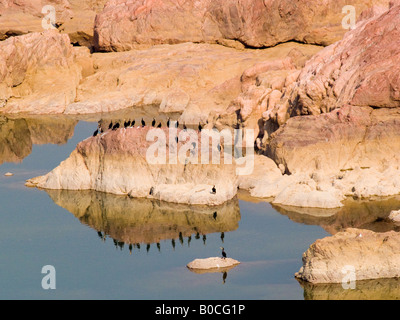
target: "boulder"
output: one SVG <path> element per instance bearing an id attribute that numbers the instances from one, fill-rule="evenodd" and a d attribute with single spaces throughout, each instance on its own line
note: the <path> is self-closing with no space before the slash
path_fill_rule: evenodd
<path id="1" fill-rule="evenodd" d="M 400 256 L 398 249 L 400 242 L 400 236 L 398 232 L 392 231 L 381 233 L 376 233 L 369 230 L 349 228 L 344 231 L 337 233 L 333 236 L 320 239 L 313 243 L 303 255 L 303 265 L 295 276 L 302 280 L 313 283 L 346 283 L 350 279 L 357 281 L 369 279 L 388 278 L 398 278 L 400 275 Z M 352 272 L 351 276 L 348 272 Z"/>
<path id="2" fill-rule="evenodd" d="M 200 42 L 208 42 L 225 44 L 229 41 L 236 40 L 248 47 L 269 47 L 292 40 L 308 43 L 324 45 L 330 44 L 340 39 L 346 31 L 342 26 L 342 21 L 345 16 L 342 12 L 343 7 L 350 4 L 354 6 L 357 19 L 363 10 L 371 8 L 371 3 L 367 0 L 358 0 L 349 2 L 344 0 L 335 1 L 331 0 L 322 3 L 316 0 L 304 0 L 294 3 L 288 0 L 242 0 L 238 1 L 226 0 L 207 1 L 151 0 L 130 1 L 126 0 L 111 0 L 106 3 L 103 11 L 96 16 L 94 33 L 96 50 L 115 51 L 131 50 L 139 45 L 151 45 L 163 43 Z M 389 0 L 374 1 L 374 4 L 388 8 Z"/>
<path id="3" fill-rule="evenodd" d="M 389 215 L 388 218 L 393 221 L 396 222 L 400 222 L 400 210 L 392 210 Z"/>
<path id="4" fill-rule="evenodd" d="M 4 62 L 0 65 L 0 101 L 1 105 L 0 112 L 5 113 L 55 114 L 64 112 L 66 106 L 74 101 L 76 96 L 76 89 L 81 79 L 81 68 L 75 61 L 74 50 L 70 43 L 69 37 L 52 30 L 39 33 L 32 33 L 17 37 L 10 38 L 0 43 L 0 61 Z"/>
<path id="5" fill-rule="evenodd" d="M 225 258 L 215 257 L 209 257 L 211 258 L 200 259 L 196 259 L 193 261 L 187 264 L 187 268 L 197 271 L 198 270 L 210 270 L 214 272 L 219 272 L 226 271 L 238 265 L 240 262 L 234 259 L 228 257 L 224 259 Z"/>
<path id="6" fill-rule="evenodd" d="M 86 0 L 82 1 L 78 0 L 36 0 L 32 1 L 26 0 L 2 0 L 0 3 L 0 41 L 10 37 L 35 32 L 44 32 L 42 24 L 44 18 L 49 14 L 49 10 L 44 10 L 45 6 L 52 6 L 55 10 L 55 23 L 53 27 L 61 32 L 69 35 L 71 41 L 74 45 L 85 46 L 91 48 L 93 47 L 93 28 L 96 14 L 102 10 L 107 0 Z"/>
<path id="7" fill-rule="evenodd" d="M 52 6 L 55 11 L 55 23 L 54 28 L 68 21 L 73 15 L 69 0 L 2 0 L 0 3 L 0 40 L 3 40 L 13 36 L 21 35 L 33 32 L 43 32 L 44 30 L 42 23 L 43 20 L 50 11 L 41 12 L 45 6 Z"/>
<path id="8" fill-rule="evenodd" d="M 390 109 L 386 108 L 378 109 L 367 107 L 359 107 L 347 105 L 339 109 L 319 115 L 294 117 L 289 119 L 286 124 L 282 126 L 271 135 L 267 153 L 276 163 L 283 164 L 288 172 L 292 173 L 301 172 L 310 174 L 318 170 L 325 176 L 353 170 L 357 167 L 366 169 L 373 168 L 384 172 L 386 166 L 397 167 L 400 163 L 399 155 L 400 147 L 400 109 Z"/>
<path id="9" fill-rule="evenodd" d="M 400 106 L 400 86 L 398 63 L 400 52 L 398 40 L 400 35 L 395 26 L 400 22 L 400 6 L 396 5 L 386 12 L 380 11 L 368 19 L 360 21 L 354 29 L 345 34 L 343 39 L 320 51 L 310 59 L 302 70 L 295 85 L 287 88 L 288 93 L 285 98 L 289 100 L 290 107 L 287 112 L 292 116 L 299 115 L 314 115 L 328 112 L 347 105 L 364 107 L 385 108 L 395 108 Z"/>
<path id="10" fill-rule="evenodd" d="M 215 206 L 223 203 L 235 197 L 238 185 L 235 164 L 225 164 L 224 155 L 210 144 L 209 149 L 201 144 L 201 140 L 195 140 L 197 134 L 185 140 L 181 129 L 176 133 L 165 128 L 156 129 L 149 127 L 138 127 L 136 128 L 122 128 L 115 131 L 109 130 L 102 134 L 87 139 L 79 143 L 68 159 L 64 161 L 56 168 L 47 175 L 28 180 L 27 185 L 47 189 L 92 190 L 130 196 L 136 198 L 152 198 L 168 202 Z M 215 164 L 209 160 L 209 164 L 204 164 L 202 157 L 207 149 L 210 155 L 216 152 L 219 160 Z M 184 142 L 175 143 L 175 134 L 180 134 Z M 187 153 L 191 150 L 197 150 L 192 155 Z M 214 185 L 217 192 L 211 192 Z M 156 137 L 161 140 L 154 143 Z M 193 143 L 197 144 L 194 149 Z"/>

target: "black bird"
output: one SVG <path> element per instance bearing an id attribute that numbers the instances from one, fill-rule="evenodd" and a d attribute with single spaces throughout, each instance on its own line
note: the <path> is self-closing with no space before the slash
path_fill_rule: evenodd
<path id="1" fill-rule="evenodd" d="M 156 121 L 153 117 L 152 126 L 155 127 Z"/>
<path id="2" fill-rule="evenodd" d="M 145 122 L 143 118 L 142 117 L 141 124 L 143 128 L 145 126 Z"/>
<path id="3" fill-rule="evenodd" d="M 170 118 L 168 118 L 167 123 L 167 127 L 171 126 L 170 125 Z"/>
<path id="4" fill-rule="evenodd" d="M 118 129 L 120 127 L 119 123 L 117 123 L 113 126 L 112 130 L 114 130 L 114 131 Z"/>
<path id="5" fill-rule="evenodd" d="M 127 125 L 127 127 L 130 127 L 131 125 L 131 120 L 128 120 Z"/>
<path id="6" fill-rule="evenodd" d="M 112 121 L 109 125 L 108 129 L 110 129 L 108 130 L 112 129 L 113 125 Z"/>
<path id="7" fill-rule="evenodd" d="M 201 123 L 199 123 L 198 128 L 200 132 L 202 131 L 202 127 Z"/>
<path id="8" fill-rule="evenodd" d="M 187 128 L 184 122 L 183 129 L 183 130 L 187 130 Z"/>
<path id="9" fill-rule="evenodd" d="M 124 128 L 127 128 L 128 126 L 128 122 L 126 120 L 124 123 Z"/>
<path id="10" fill-rule="evenodd" d="M 225 259 L 227 257 L 226 252 L 225 252 L 223 247 L 220 247 L 220 248 L 222 251 L 222 258 Z"/>
<path id="11" fill-rule="evenodd" d="M 175 139 L 175 140 L 178 145 L 179 140 L 177 135 Z"/>
<path id="12" fill-rule="evenodd" d="M 214 212 L 213 215 L 214 220 L 216 220 L 217 216 L 217 212 Z"/>
<path id="13" fill-rule="evenodd" d="M 132 128 L 135 124 L 135 120 L 134 119 L 131 123 Z"/>
<path id="14" fill-rule="evenodd" d="M 98 128 L 93 134 L 93 137 L 96 137 L 99 132 Z"/>
<path id="15" fill-rule="evenodd" d="M 154 189 L 154 187 L 151 187 L 149 194 L 149 195 L 153 195 Z"/>
<path id="16" fill-rule="evenodd" d="M 176 126 L 177 129 L 179 126 L 179 121 L 177 119 L 176 123 L 175 127 Z"/>
<path id="17" fill-rule="evenodd" d="M 215 184 L 212 189 L 212 194 L 216 194 L 216 189 Z"/>
<path id="18" fill-rule="evenodd" d="M 158 126 L 157 127 L 157 128 L 161 128 L 162 127 L 162 123 L 160 122 Z"/>

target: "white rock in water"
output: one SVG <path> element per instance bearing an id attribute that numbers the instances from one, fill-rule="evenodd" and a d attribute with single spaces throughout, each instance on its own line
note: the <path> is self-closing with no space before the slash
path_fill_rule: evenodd
<path id="1" fill-rule="evenodd" d="M 341 232 L 336 233 L 335 235 L 316 240 L 302 256 L 303 265 L 295 275 L 299 279 L 313 283 L 341 283 L 348 278 L 344 277 L 354 275 L 354 280 L 358 281 L 370 279 L 389 278 L 396 278 L 400 277 L 400 254 L 398 249 L 400 246 L 400 236 L 398 232 L 392 231 L 381 233 L 363 229 L 349 228 Z"/>
<path id="2" fill-rule="evenodd" d="M 398 222 L 400 222 L 400 210 L 395 210 L 391 211 L 389 216 L 388 218 L 393 221 Z"/>
<path id="3" fill-rule="evenodd" d="M 8 172 L 4 174 L 6 175 L 4 176 L 10 177 L 8 176 L 12 176 L 15 174 Z"/>
<path id="4" fill-rule="evenodd" d="M 210 257 L 211 258 L 201 259 L 196 259 L 188 264 L 187 267 L 190 269 L 200 269 L 204 270 L 209 269 L 216 269 L 227 268 L 235 266 L 239 264 L 240 264 L 240 262 L 234 259 L 230 258 Z"/>

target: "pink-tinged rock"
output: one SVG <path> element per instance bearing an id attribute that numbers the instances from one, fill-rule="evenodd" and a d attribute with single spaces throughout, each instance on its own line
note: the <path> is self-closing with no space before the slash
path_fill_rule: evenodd
<path id="1" fill-rule="evenodd" d="M 75 54 L 68 35 L 63 35 L 51 30 L 40 33 L 33 33 L 10 38 L 0 43 L 0 106 L 0 112 L 9 113 L 16 113 L 21 112 L 38 114 L 62 113 L 67 105 L 75 100 L 76 94 L 76 88 L 81 78 L 81 68 L 75 62 Z"/>
<path id="2" fill-rule="evenodd" d="M 309 43 L 327 45 L 341 39 L 347 30 L 342 27 L 342 21 L 345 16 L 342 12 L 342 8 L 347 5 L 353 5 L 356 10 L 357 17 L 366 9 L 372 5 L 369 0 L 329 0 L 322 2 L 318 0 L 302 0 L 294 2 L 289 0 L 191 0 L 187 1 L 175 0 L 140 0 L 136 1 L 122 0 L 110 0 L 106 5 L 103 12 L 97 15 L 95 23 L 95 45 L 98 50 L 113 51 L 129 50 L 140 44 L 152 44 L 186 42 L 215 42 L 225 44 L 229 41 L 236 40 L 249 47 L 267 47 L 293 40 Z M 389 0 L 380 0 L 373 3 L 388 8 Z"/>
<path id="3" fill-rule="evenodd" d="M 394 6 L 383 14 L 360 22 L 355 29 L 347 33 L 342 40 L 322 50 L 312 58 L 308 62 L 302 71 L 290 98 L 292 106 L 291 115 L 317 114 L 330 111 L 344 105 L 382 107 L 387 108 L 400 107 L 400 30 L 397 26 L 400 22 L 400 6 Z"/>
<path id="4" fill-rule="evenodd" d="M 311 173 L 319 170 L 327 176 L 358 167 L 363 168 L 380 168 L 385 165 L 398 166 L 400 162 L 400 109 L 374 109 L 367 107 L 346 106 L 328 113 L 312 116 L 300 116 L 289 119 L 284 125 L 271 135 L 271 140 L 269 146 L 269 155 L 279 164 L 284 164 L 288 171 L 292 173 L 299 172 Z"/>
<path id="5" fill-rule="evenodd" d="M 169 130 L 165 128 L 158 129 L 146 127 L 122 128 L 114 131 L 110 130 L 80 142 L 70 156 L 47 175 L 28 180 L 27 185 L 46 189 L 65 190 L 91 190 L 122 195 L 127 195 L 137 198 L 150 198 L 168 202 L 216 206 L 234 198 L 237 192 L 238 180 L 235 163 L 225 163 L 223 153 L 218 153 L 217 146 L 213 148 L 209 144 L 209 155 L 216 154 L 220 161 L 203 161 L 204 153 L 200 137 L 195 131 Z M 176 146 L 175 139 L 177 133 L 181 140 Z M 196 149 L 193 155 L 188 158 L 188 152 Z M 191 137 L 187 140 L 183 137 L 190 133 Z M 217 192 L 211 192 L 214 185 Z M 158 144 L 166 149 L 158 149 Z M 163 142 L 163 133 L 167 139 Z"/>

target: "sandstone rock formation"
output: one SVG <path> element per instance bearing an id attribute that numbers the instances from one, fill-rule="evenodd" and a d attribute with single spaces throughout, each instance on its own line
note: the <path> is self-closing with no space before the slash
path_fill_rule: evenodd
<path id="1" fill-rule="evenodd" d="M 124 128 L 114 131 L 110 130 L 100 135 L 86 139 L 80 143 L 67 160 L 63 162 L 49 174 L 29 180 L 27 185 L 48 189 L 87 190 L 93 190 L 141 198 L 152 198 L 169 202 L 202 205 L 219 205 L 235 197 L 238 185 L 235 165 L 224 164 L 224 154 L 220 152 L 219 164 L 215 164 L 209 158 L 209 164 L 203 164 L 201 157 L 205 154 L 204 148 L 209 151 L 209 156 L 218 151 L 215 147 L 202 145 L 196 134 L 192 137 L 183 137 L 186 133 L 179 129 L 178 133 L 169 133 L 167 129 L 158 129 L 147 127 Z M 180 135 L 178 146 L 175 141 L 176 134 Z M 211 192 L 214 185 L 217 192 Z"/>
<path id="2" fill-rule="evenodd" d="M 129 197 L 91 191 L 50 190 L 46 190 L 51 199 L 57 204 L 70 212 L 84 224 L 101 233 L 103 238 L 108 237 L 125 244 L 148 244 L 159 243 L 165 240 L 176 240 L 176 244 L 185 241 L 195 241 L 199 235 L 203 236 L 212 233 L 219 233 L 237 230 L 240 219 L 240 211 L 237 199 L 229 201 L 220 206 L 211 207 L 182 205 L 164 202 L 153 199 L 133 199 Z"/>
<path id="3" fill-rule="evenodd" d="M 346 31 L 342 26 L 342 21 L 345 16 L 342 12 L 342 8 L 347 5 L 353 5 L 356 11 L 356 16 L 359 17 L 362 11 L 372 7 L 372 1 L 366 0 L 346 1 L 342 0 L 321 2 L 317 1 L 299 1 L 295 3 L 284 0 L 248 0 L 232 1 L 220 0 L 214 1 L 142 0 L 133 2 L 125 0 L 111 0 L 106 3 L 103 11 L 96 16 L 95 27 L 95 45 L 97 50 L 114 51 L 130 50 L 141 44 L 151 45 L 163 43 L 200 42 L 217 42 L 229 45 L 237 41 L 249 47 L 269 47 L 284 42 L 293 40 L 309 43 L 327 45 L 339 40 Z M 388 6 L 389 0 L 373 1 L 374 5 Z"/>
<path id="4" fill-rule="evenodd" d="M 69 1 L 67 0 L 0 0 L 0 40 L 3 40 L 11 36 L 20 35 L 35 32 L 43 32 L 44 30 L 42 23 L 43 19 L 50 11 L 42 9 L 47 5 L 51 6 L 55 9 L 56 21 L 55 28 L 64 23 L 71 18 L 72 14 Z"/>
<path id="5" fill-rule="evenodd" d="M 47 31 L 42 33 L 34 33 L 8 39 L 0 43 L 0 61 L 7 62 L 0 65 L 0 107 L 1 113 L 20 113 L 43 114 L 61 113 L 67 105 L 74 101 L 76 94 L 76 88 L 81 78 L 81 68 L 75 61 L 74 52 L 67 35 L 62 35 L 55 31 Z"/>
<path id="6" fill-rule="evenodd" d="M 211 258 L 201 259 L 196 259 L 191 262 L 187 264 L 187 268 L 188 268 L 192 270 L 210 270 L 214 272 L 220 272 L 223 270 L 225 271 L 239 264 L 240 264 L 240 262 L 234 259 L 228 257 L 224 259 L 219 257 L 209 257 Z"/>
<path id="7" fill-rule="evenodd" d="M 354 271 L 355 281 L 370 279 L 387 278 L 398 278 L 400 275 L 400 256 L 398 249 L 400 242 L 400 237 L 398 233 L 394 231 L 390 231 L 385 233 L 377 233 L 367 230 L 350 228 L 333 236 L 320 239 L 313 243 L 303 256 L 303 265 L 296 275 L 297 278 L 313 283 L 340 283 L 348 281 L 345 277 L 347 270 Z"/>
<path id="8" fill-rule="evenodd" d="M 180 123 L 193 124 L 197 126 L 199 122 L 205 123 L 208 118 L 212 119 L 216 114 L 225 113 L 231 101 L 237 97 L 241 90 L 241 83 L 240 78 L 245 70 L 261 62 L 273 64 L 275 60 L 286 57 L 291 50 L 296 49 L 303 54 L 309 56 L 319 51 L 320 47 L 295 44 L 285 44 L 266 50 L 237 50 L 216 45 L 184 43 L 186 44 L 155 46 L 151 48 L 118 53 L 96 53 L 92 55 L 95 73 L 84 79 L 78 87 L 76 102 L 69 105 L 65 110 L 67 114 L 105 112 L 131 107 L 140 107 L 159 106 L 159 113 L 180 113 Z"/>
<path id="9" fill-rule="evenodd" d="M 279 71 L 281 77 L 279 88 L 270 87 L 265 89 L 260 78 L 243 87 L 241 97 L 251 97 L 247 103 L 238 102 L 236 112 L 246 121 L 258 124 L 260 131 L 256 144 L 284 170 L 288 188 L 275 188 L 274 201 L 279 204 L 302 206 L 324 206 L 332 208 L 338 205 L 348 196 L 362 198 L 399 194 L 399 127 L 396 76 L 398 53 L 398 36 L 394 27 L 399 16 L 400 6 L 393 5 L 390 10 L 384 13 L 378 10 L 377 14 L 359 22 L 356 28 L 346 34 L 342 40 L 322 50 L 307 61 L 301 71 L 292 67 L 282 67 Z M 259 196 L 271 196 L 270 188 L 259 189 L 253 193 Z M 384 53 L 381 49 L 383 45 L 388 49 Z M 272 108 L 267 104 L 272 100 Z M 373 85 L 376 80 L 380 85 Z M 285 180 L 279 179 L 280 184 Z"/>
<path id="10" fill-rule="evenodd" d="M 43 32 L 46 28 L 50 27 L 49 14 L 53 12 L 48 9 L 48 5 L 54 8 L 55 19 L 53 28 L 69 35 L 72 43 L 76 45 L 85 46 L 91 48 L 93 47 L 93 34 L 94 22 L 96 14 L 102 10 L 107 0 L 86 0 L 82 1 L 74 0 L 36 0 L 32 1 L 28 0 L 2 0 L 0 3 L 0 41 L 9 37 L 19 35 L 35 32 Z"/>

